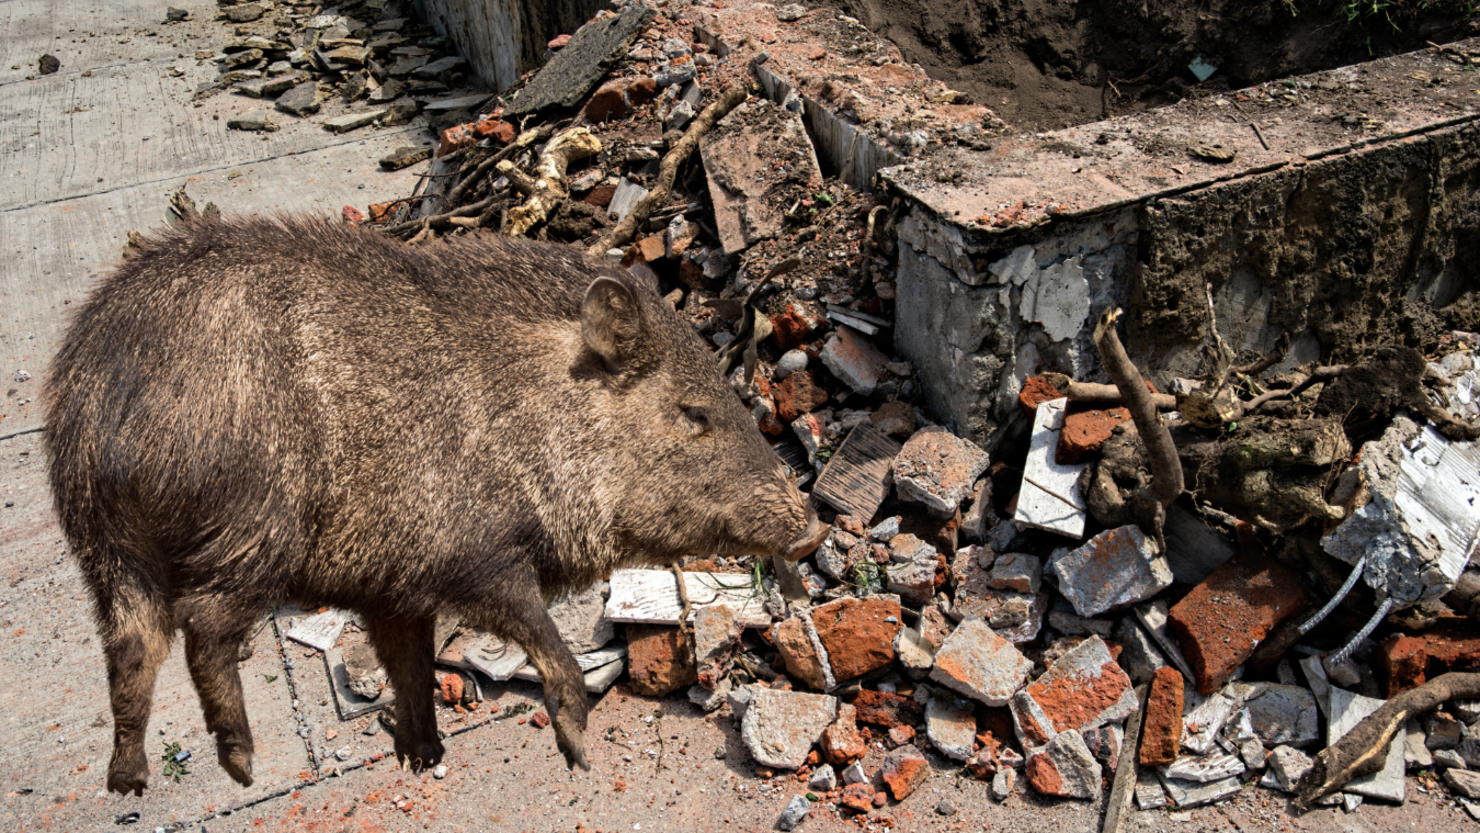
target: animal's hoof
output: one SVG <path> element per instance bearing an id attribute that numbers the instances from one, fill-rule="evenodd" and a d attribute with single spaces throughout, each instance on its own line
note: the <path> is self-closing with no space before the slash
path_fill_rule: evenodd
<path id="1" fill-rule="evenodd" d="M 135 754 L 121 754 L 116 750 L 109 767 L 106 786 L 109 791 L 124 795 L 132 793 L 141 797 L 148 781 L 148 767 L 141 749 Z"/>

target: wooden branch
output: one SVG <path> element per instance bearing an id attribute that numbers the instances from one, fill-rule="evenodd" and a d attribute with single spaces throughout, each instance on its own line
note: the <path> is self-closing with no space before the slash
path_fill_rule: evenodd
<path id="1" fill-rule="evenodd" d="M 1244 414 L 1254 413 L 1266 403 L 1278 399 L 1293 398 L 1318 382 L 1325 382 L 1337 378 L 1348 370 L 1347 365 L 1316 367 L 1306 379 L 1289 389 L 1278 389 L 1269 391 L 1244 404 Z"/>
<path id="2" fill-rule="evenodd" d="M 1282 360 L 1288 351 L 1290 344 L 1290 338 L 1288 332 L 1282 333 L 1273 349 L 1253 362 L 1246 365 L 1234 367 L 1233 373 L 1244 376 L 1257 375 Z"/>
<path id="3" fill-rule="evenodd" d="M 1130 360 L 1116 334 L 1115 323 L 1121 311 L 1112 307 L 1102 314 L 1094 329 L 1094 340 L 1105 368 L 1121 394 L 1148 452 L 1148 461 L 1153 478 L 1149 493 L 1163 508 L 1177 498 L 1183 490 L 1183 473 L 1175 445 L 1166 426 L 1159 419 L 1152 396 L 1141 375 Z M 1160 538 L 1159 528 L 1155 537 Z"/>
<path id="4" fill-rule="evenodd" d="M 556 125 L 547 125 L 534 130 L 524 132 L 508 145 L 481 162 L 461 181 L 448 193 L 444 200 L 446 204 L 455 204 L 494 167 L 517 151 L 547 140 L 553 135 Z"/>
<path id="5" fill-rule="evenodd" d="M 1143 684 L 1134 690 L 1139 706 L 1126 724 L 1117 767 L 1113 778 L 1111 792 L 1106 802 L 1106 811 L 1100 833 L 1122 833 L 1130 816 L 1129 810 L 1137 779 L 1137 762 L 1140 736 L 1148 700 L 1149 686 Z"/>
<path id="6" fill-rule="evenodd" d="M 748 97 L 748 92 L 743 84 L 737 84 L 724 92 L 719 99 L 707 106 L 688 128 L 682 137 L 663 158 L 653 188 L 644 196 L 624 219 L 586 248 L 586 254 L 598 256 L 630 239 L 640 224 L 669 198 L 679 166 L 694 152 L 703 136 L 712 130 L 715 125 Z"/>
<path id="7" fill-rule="evenodd" d="M 445 213 L 410 221 L 383 229 L 384 233 L 404 237 L 411 235 L 418 239 L 423 239 L 423 233 L 431 229 L 447 228 L 453 218 L 473 216 L 478 215 L 498 198 L 496 194 L 478 202 L 461 207 Z"/>
<path id="8" fill-rule="evenodd" d="M 553 209 L 566 199 L 568 192 L 566 170 L 571 162 L 591 156 L 601 151 L 601 143 L 589 129 L 582 127 L 568 130 L 554 137 L 546 146 L 535 166 L 535 179 L 532 192 L 525 204 L 510 210 L 503 233 L 511 237 L 521 237 L 532 228 L 545 220 Z M 513 181 L 512 168 L 505 169 L 506 160 L 498 166 L 500 171 Z"/>
<path id="9" fill-rule="evenodd" d="M 1123 400 L 1119 388 L 1112 384 L 1080 382 L 1073 380 L 1064 374 L 1048 373 L 1043 375 L 1064 396 L 1073 401 L 1092 402 L 1103 402 L 1107 404 L 1120 404 Z M 1175 396 L 1169 394 L 1153 393 L 1148 388 L 1146 392 L 1150 395 L 1153 406 L 1158 410 L 1176 410 L 1177 405 Z"/>
<path id="10" fill-rule="evenodd" d="M 1318 754 L 1312 767 L 1296 784 L 1297 806 L 1306 810 L 1316 801 L 1339 790 L 1353 779 L 1379 771 L 1385 763 L 1389 743 L 1393 742 L 1408 720 L 1427 712 L 1452 699 L 1480 697 L 1480 673 L 1451 672 L 1391 698 L 1333 745 Z"/>

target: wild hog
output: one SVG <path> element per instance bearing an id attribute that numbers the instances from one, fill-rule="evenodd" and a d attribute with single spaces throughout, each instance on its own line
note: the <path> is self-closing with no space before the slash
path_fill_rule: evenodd
<path id="1" fill-rule="evenodd" d="M 397 695 L 395 751 L 404 765 L 431 766 L 442 758 L 432 702 L 434 617 L 444 609 L 524 647 L 542 677 L 559 747 L 571 766 L 582 765 L 587 708 L 582 675 L 545 610 L 544 599 L 630 564 L 669 563 L 688 553 L 800 555 L 826 533 L 698 339 L 646 281 L 563 248 L 474 236 L 417 248 L 322 220 L 200 222 L 156 238 L 104 279 L 78 313 L 49 372 L 45 436 L 56 509 L 92 596 L 105 652 L 115 729 L 107 788 L 141 794 L 148 778 L 144 738 L 155 679 L 176 629 L 184 630 L 187 662 L 223 767 L 240 783 L 250 785 L 254 747 L 236 664 L 237 648 L 254 617 L 280 598 L 358 611 Z"/>

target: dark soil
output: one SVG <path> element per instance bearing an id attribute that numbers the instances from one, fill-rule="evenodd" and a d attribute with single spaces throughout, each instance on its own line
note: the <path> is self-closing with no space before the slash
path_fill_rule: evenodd
<path id="1" fill-rule="evenodd" d="M 1188 96 L 1220 92 L 1287 76 L 1337 67 L 1422 48 L 1426 41 L 1447 42 L 1475 33 L 1475 22 L 1444 3 L 1430 3 L 1425 12 L 1370 15 L 1349 23 L 1344 0 L 1204 0 L 1198 3 L 1158 0 L 829 0 L 825 4 L 852 16 L 895 43 L 909 61 L 920 64 L 931 75 L 996 111 L 1000 117 L 1022 130 L 1054 129 L 1172 103 Z M 1206 82 L 1199 82 L 1187 66 L 1197 57 L 1218 68 Z M 1415 3 L 1382 2 L 1382 6 L 1411 6 Z"/>

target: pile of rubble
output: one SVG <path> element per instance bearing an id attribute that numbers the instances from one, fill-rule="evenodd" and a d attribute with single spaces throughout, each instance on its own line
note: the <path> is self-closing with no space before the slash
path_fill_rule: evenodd
<path id="1" fill-rule="evenodd" d="M 332 132 L 346 132 L 373 124 L 388 126 L 407 124 L 425 107 L 433 123 L 465 121 L 468 112 L 489 99 L 487 94 L 446 97 L 469 84 L 467 61 L 451 50 L 447 38 L 426 25 L 414 22 L 409 4 L 398 0 L 354 0 L 329 6 L 316 2 L 219 0 L 219 20 L 232 25 L 236 38 L 214 50 L 199 50 L 196 61 L 216 63 L 221 75 L 196 89 L 196 102 L 226 91 L 263 101 L 264 106 L 245 111 L 229 119 L 228 128 L 251 131 L 276 131 L 283 117 L 306 118 L 322 114 L 321 125 Z M 431 149 L 421 149 L 420 156 L 404 155 L 398 161 L 405 166 L 426 158 Z M 168 18 L 171 23 L 189 18 L 183 10 L 171 9 Z M 332 101 L 334 116 L 320 111 Z"/>
<path id="2" fill-rule="evenodd" d="M 747 30 L 728 9 L 670 1 L 659 9 L 630 4 L 550 43 L 552 60 L 509 90 L 447 106 L 425 190 L 368 210 L 370 224 L 413 243 L 438 236 L 495 232 L 562 242 L 650 271 L 677 310 L 713 345 L 737 392 L 834 531 L 815 553 L 793 565 L 778 559 L 695 557 L 676 570 L 627 570 L 550 608 L 595 693 L 626 675 L 632 692 L 656 697 L 682 691 L 703 710 L 731 709 L 759 774 L 807 784 L 781 816 L 787 830 L 812 811 L 864 814 L 909 796 L 933 771 L 929 754 L 955 762 L 1006 801 L 1020 779 L 1040 794 L 1096 800 L 1110 782 L 1144 809 L 1224 800 L 1252 783 L 1355 809 L 1364 797 L 1403 802 L 1405 768 L 1443 779 L 1479 819 L 1479 703 L 1461 698 L 1404 728 L 1377 768 L 1324 797 L 1300 785 L 1319 749 L 1334 744 L 1389 699 L 1480 661 L 1480 633 L 1469 619 L 1480 578 L 1464 572 L 1479 537 L 1476 336 L 1454 332 L 1427 358 L 1410 349 L 1376 350 L 1360 364 L 1273 372 L 1284 352 L 1236 366 L 1231 351 L 1210 351 L 1207 375 L 1148 396 L 1140 383 L 1090 384 L 1049 374 L 1027 380 L 1020 398 L 1031 433 L 994 438 L 991 452 L 930 422 L 911 366 L 892 354 L 896 201 L 824 177 L 801 100 L 778 85 L 776 65 L 845 60 L 898 86 L 808 90 L 837 104 L 897 159 L 952 143 L 977 143 L 1001 122 L 933 82 L 848 18 L 798 6 L 750 7 Z M 369 1 L 303 17 L 270 45 L 233 45 L 237 88 L 292 76 L 315 88 L 333 72 L 346 93 L 392 102 L 428 91 L 461 66 L 392 2 Z M 484 681 L 538 678 L 519 647 L 447 621 L 438 633 L 444 700 L 453 708 L 475 707 Z M 330 610 L 315 643 L 328 650 L 343 718 L 386 704 L 390 695 L 372 657 L 341 642 L 343 617 Z M 850 43 L 846 56 L 799 51 L 787 27 L 809 27 Z M 897 114 L 910 97 L 939 104 L 939 113 Z M 758 86 L 782 90 L 778 103 L 749 94 Z"/>

